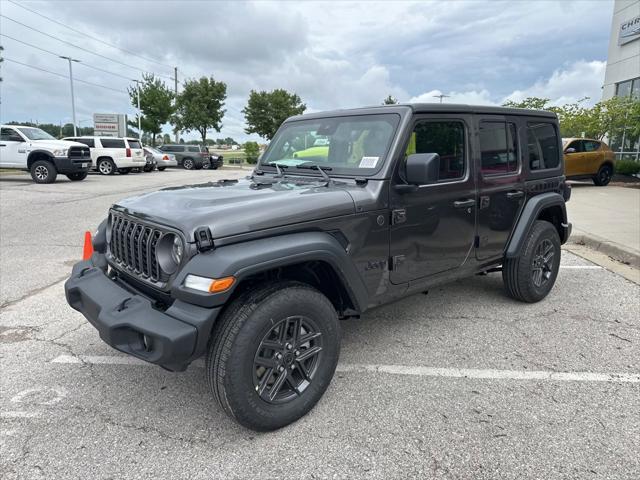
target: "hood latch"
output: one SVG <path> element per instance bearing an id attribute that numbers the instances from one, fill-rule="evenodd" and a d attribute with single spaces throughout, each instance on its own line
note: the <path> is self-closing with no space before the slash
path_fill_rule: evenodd
<path id="1" fill-rule="evenodd" d="M 209 227 L 203 227 L 198 227 L 195 232 L 195 239 L 197 247 L 200 252 L 203 252 L 214 248 L 214 244 L 212 235 Z"/>

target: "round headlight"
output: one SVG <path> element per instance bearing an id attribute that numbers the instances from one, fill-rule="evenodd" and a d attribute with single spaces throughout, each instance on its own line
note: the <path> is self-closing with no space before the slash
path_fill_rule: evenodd
<path id="1" fill-rule="evenodd" d="M 179 236 L 172 233 L 170 233 L 163 236 L 157 244 L 156 255 L 158 262 L 163 272 L 170 275 L 175 272 L 183 259 L 184 251 L 184 246 L 182 240 Z"/>
<path id="2" fill-rule="evenodd" d="M 172 260 L 178 265 L 181 263 L 184 251 L 182 240 L 177 236 L 175 236 L 173 242 L 171 253 Z"/>

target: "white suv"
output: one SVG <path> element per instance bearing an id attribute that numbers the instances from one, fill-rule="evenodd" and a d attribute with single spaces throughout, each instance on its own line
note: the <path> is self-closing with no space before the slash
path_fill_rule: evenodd
<path id="1" fill-rule="evenodd" d="M 92 136 L 84 136 L 80 137 L 68 137 L 64 139 L 82 143 L 90 148 L 93 169 L 104 175 L 109 175 L 113 174 L 117 171 L 122 174 L 127 174 L 134 168 L 144 169 L 146 163 L 146 159 L 141 145 L 138 139 L 132 138 L 102 137 Z"/>
<path id="2" fill-rule="evenodd" d="M 84 180 L 91 165 L 91 161 L 89 149 L 81 143 L 59 140 L 39 128 L 19 125 L 0 125 L 0 168 L 29 170 L 33 179 L 37 183 L 53 183 L 56 179 L 58 173 L 64 174 L 72 181 Z"/>

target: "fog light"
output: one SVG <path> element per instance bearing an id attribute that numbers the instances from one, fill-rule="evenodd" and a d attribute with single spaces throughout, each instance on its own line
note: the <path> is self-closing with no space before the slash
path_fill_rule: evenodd
<path id="1" fill-rule="evenodd" d="M 236 279 L 232 276 L 219 279 L 208 278 L 190 274 L 185 279 L 184 286 L 188 288 L 204 292 L 212 293 L 216 293 L 224 291 L 231 287 L 234 283 Z"/>

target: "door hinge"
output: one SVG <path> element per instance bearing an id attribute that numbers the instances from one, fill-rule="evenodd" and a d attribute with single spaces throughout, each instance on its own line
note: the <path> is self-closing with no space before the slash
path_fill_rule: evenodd
<path id="1" fill-rule="evenodd" d="M 210 229 L 207 227 L 198 227 L 195 232 L 195 239 L 197 247 L 199 251 L 206 251 L 214 248 L 214 244 Z"/>
<path id="2" fill-rule="evenodd" d="M 406 210 L 404 209 L 394 209 L 396 210 L 392 210 L 391 220 L 391 224 L 394 225 L 404 223 L 406 220 Z"/>
<path id="3" fill-rule="evenodd" d="M 401 265 L 405 260 L 405 256 L 403 255 L 396 255 L 398 256 L 393 256 L 390 260 L 390 270 L 393 271 L 397 271 Z"/>

